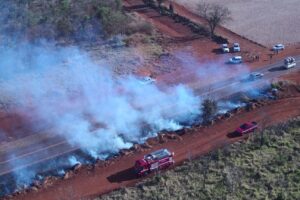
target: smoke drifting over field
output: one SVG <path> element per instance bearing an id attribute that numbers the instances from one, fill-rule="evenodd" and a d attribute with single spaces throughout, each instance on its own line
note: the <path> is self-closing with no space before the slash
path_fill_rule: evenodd
<path id="1" fill-rule="evenodd" d="M 180 128 L 179 123 L 189 117 L 194 117 L 199 114 L 199 98 L 194 96 L 192 91 L 181 85 L 162 91 L 154 85 L 144 85 L 135 77 L 114 78 L 109 70 L 109 64 L 104 61 L 101 66 L 95 65 L 85 53 L 75 48 L 58 48 L 46 43 L 33 46 L 25 43 L 12 48 L 2 47 L 0 51 L 1 94 L 17 105 L 16 109 L 26 115 L 40 119 L 46 124 L 53 127 L 56 133 L 67 139 L 70 144 L 78 146 L 94 155 L 103 155 L 116 152 L 122 148 L 128 148 L 134 143 L 141 142 L 150 135 L 164 129 L 174 130 Z"/>
<path id="2" fill-rule="evenodd" d="M 109 70 L 113 68 L 106 60 L 98 60 L 96 65 L 87 53 L 75 47 L 58 47 L 53 43 L 42 41 L 33 43 L 27 42 L 13 42 L 13 38 L 3 37 L 8 44 L 0 43 L 0 102 L 7 104 L 6 111 L 19 114 L 23 117 L 30 119 L 28 126 L 34 131 L 39 130 L 43 127 L 51 127 L 51 133 L 63 137 L 71 146 L 78 147 L 94 159 L 98 158 L 104 159 L 124 148 L 129 148 L 135 143 L 142 143 L 148 138 L 155 135 L 162 130 L 178 130 L 187 122 L 199 122 L 201 97 L 193 95 L 193 90 L 183 85 L 178 85 L 162 89 L 153 84 L 143 84 L 141 80 L 133 76 L 117 77 Z M 206 63 L 206 68 L 202 68 L 197 73 L 199 80 L 210 78 L 219 81 L 222 77 L 231 75 L 232 70 L 226 69 L 219 63 Z M 33 180 L 39 178 L 40 168 L 35 166 L 28 169 L 17 170 L 14 174 L 16 188 L 30 185 Z M 85 163 L 89 161 L 74 155 L 67 159 L 55 160 L 49 164 L 45 171 L 56 169 L 58 175 L 64 174 L 64 169 L 69 168 L 80 162 Z M 182 61 L 182 65 L 194 72 L 194 66 L 201 65 L 193 57 L 185 54 L 179 54 L 175 56 Z M 9 155 L 11 168 L 23 165 L 22 161 L 16 159 L 16 154 Z M 3 178 L 0 182 L 0 195 L 14 191 L 7 188 Z M 222 112 L 238 105 L 226 102 L 222 105 Z M 247 67 L 241 66 L 234 72 L 248 73 Z M 0 139 L 9 135 L 0 133 Z M 229 88 L 229 89 L 236 92 L 237 88 Z M 0 21 L 6 18 L 0 16 Z"/>
<path id="3" fill-rule="evenodd" d="M 255 98 L 260 95 L 261 95 L 261 91 L 257 87 L 256 81 L 249 81 L 249 75 L 251 72 L 246 64 L 240 64 L 236 65 L 227 63 L 228 58 L 224 57 L 217 60 L 204 62 L 199 60 L 192 55 L 188 53 L 184 52 L 180 52 L 175 55 L 176 59 L 180 62 L 186 72 L 192 73 L 188 75 L 193 75 L 197 84 L 194 89 L 201 93 L 203 98 L 209 97 L 218 100 L 223 99 L 237 92 L 247 92 L 251 96 Z M 270 81 L 267 79 L 259 80 L 267 85 Z M 221 88 L 223 92 L 218 92 Z M 227 107 L 230 108 L 231 106 Z"/>
<path id="4" fill-rule="evenodd" d="M 153 84 L 144 84 L 140 79 L 133 76 L 121 77 L 115 77 L 110 70 L 110 64 L 104 61 L 95 63 L 90 59 L 89 55 L 75 47 L 60 47 L 44 42 L 37 44 L 24 43 L 12 46 L 1 46 L 0 51 L 0 102 L 7 104 L 7 112 L 16 113 L 29 119 L 31 130 L 38 130 L 42 127 L 51 127 L 51 132 L 66 139 L 71 146 L 77 147 L 94 159 L 104 159 L 113 154 L 117 153 L 120 149 L 129 148 L 135 143 L 142 143 L 148 138 L 155 135 L 162 130 L 176 130 L 182 128 L 181 123 L 195 119 L 200 113 L 200 98 L 194 95 L 192 91 L 183 85 L 179 85 L 161 90 Z M 41 169 L 34 167 L 15 171 L 13 175 L 15 179 L 15 188 L 22 188 L 29 185 L 33 180 L 37 179 Z M 76 157 L 71 157 L 63 161 L 55 161 L 46 168 L 58 170 L 60 174 L 64 174 L 64 167 L 69 168 L 79 162 L 85 163 L 89 160 L 78 161 Z M 12 168 L 24 165 L 31 161 L 15 159 L 15 154 L 9 155 Z M 13 186 L 5 187 L 2 179 L 0 186 L 2 191 L 0 195 L 11 193 Z"/>
<path id="5" fill-rule="evenodd" d="M 26 131 L 38 132 L 46 127 L 51 127 L 50 133 L 65 138 L 71 146 L 78 147 L 84 152 L 94 158 L 104 159 L 124 148 L 130 148 L 132 144 L 144 142 L 147 138 L 155 135 L 161 130 L 176 130 L 182 127 L 180 123 L 193 119 L 199 115 L 200 98 L 193 95 L 193 91 L 182 85 L 161 89 L 152 84 L 143 84 L 140 79 L 133 76 L 121 77 L 116 77 L 110 70 L 113 66 L 105 60 L 94 62 L 87 53 L 75 47 L 57 47 L 54 42 L 42 41 L 34 37 L 43 36 L 54 39 L 57 34 L 53 28 L 57 20 L 49 21 L 46 25 L 43 20 L 54 19 L 60 15 L 53 16 L 51 9 L 46 9 L 46 12 L 31 12 L 34 7 L 25 2 L 25 6 L 15 1 L 0 2 L 0 21 L 4 23 L 0 30 L 1 39 L 0 50 L 0 104 L 5 106 L 7 113 L 16 113 L 24 118 L 28 119 Z M 11 185 L 3 175 L 0 179 L 0 196 L 14 191 L 14 189 L 30 185 L 34 179 L 39 179 L 41 171 L 45 166 L 32 166 L 28 168 L 15 171 L 12 175 L 15 182 Z M 74 156 L 67 159 L 55 160 L 48 165 L 47 170 L 54 169 L 63 174 L 64 170 L 79 162 L 84 163 L 89 161 Z M 18 159 L 18 152 L 10 152 L 9 158 L 9 165 L 12 169 L 35 161 L 34 155 L 28 159 Z M 71 29 L 80 31 L 74 35 L 87 35 L 78 26 L 82 24 L 76 21 L 69 26 L 77 25 Z M 11 133 L 0 132 L 0 137 L 7 141 Z M 35 19 L 39 20 L 34 29 L 26 25 L 33 25 Z M 33 42 L 27 42 L 28 36 Z M 79 5 L 80 11 L 84 10 Z M 96 24 L 97 29 L 101 26 Z M 102 34 L 97 32 L 97 36 Z"/>

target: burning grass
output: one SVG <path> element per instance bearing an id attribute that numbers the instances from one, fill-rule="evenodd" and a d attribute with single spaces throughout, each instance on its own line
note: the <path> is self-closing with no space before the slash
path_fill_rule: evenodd
<path id="1" fill-rule="evenodd" d="M 135 144 L 129 149 L 122 149 L 119 153 L 107 155 L 108 157 L 104 160 L 95 159 L 84 152 L 79 151 L 75 154 L 70 156 L 67 155 L 52 161 L 36 166 L 31 166 L 30 169 L 26 169 L 15 172 L 14 175 L 8 175 L 2 179 L 6 181 L 0 183 L 1 192 L 0 195 L 5 195 L 13 193 L 13 196 L 45 188 L 53 184 L 60 179 L 68 179 L 83 169 L 90 171 L 96 167 L 107 166 L 109 165 L 121 157 L 129 155 L 135 152 L 143 151 L 152 147 L 152 146 L 164 143 L 170 140 L 182 140 L 181 135 L 193 132 L 202 128 L 199 121 L 194 121 L 192 124 L 182 125 L 187 127 L 176 131 L 169 131 L 165 130 L 160 132 L 157 137 L 149 138 L 145 138 L 145 143 L 141 144 Z M 260 99 L 260 100 L 248 98 L 247 104 L 244 103 L 240 104 L 236 104 L 233 102 L 223 102 L 224 105 L 220 105 L 219 112 L 213 122 L 207 126 L 217 123 L 221 120 L 225 120 L 235 114 L 248 111 L 263 106 L 268 103 L 267 99 Z M 281 84 L 283 92 L 290 88 L 295 87 L 285 84 Z M 270 138 L 260 138 L 260 142 L 269 143 Z M 204 161 L 210 162 L 217 155 L 211 154 L 208 160 Z M 220 164 L 224 167 L 230 162 L 227 160 Z M 211 181 L 213 185 L 215 180 L 214 180 L 207 178 L 208 182 Z M 254 141 L 258 143 L 258 135 Z M 261 127 L 266 126 L 262 122 Z M 286 139 L 281 139 L 281 141 L 286 141 Z M 220 112 L 224 110 L 228 110 L 225 112 Z M 228 151 L 227 147 L 224 152 Z M 216 154 L 220 154 L 219 150 Z M 243 160 L 236 162 L 244 162 Z M 218 176 L 216 180 L 220 180 Z M 283 143 L 289 143 L 288 141 Z M 215 178 L 217 175 L 213 175 Z"/>
<path id="2" fill-rule="evenodd" d="M 118 157 L 131 154 L 137 151 L 142 151 L 145 149 L 152 148 L 152 145 L 165 142 L 168 140 L 179 140 L 183 139 L 179 135 L 187 133 L 193 130 L 193 128 L 200 127 L 202 122 L 200 114 L 199 116 L 195 116 L 197 120 L 193 117 L 187 123 L 177 124 L 176 127 L 166 127 L 161 131 L 153 133 L 152 136 L 148 134 L 144 137 L 142 144 L 135 144 L 129 149 L 122 149 L 119 153 L 107 152 L 102 152 L 102 154 L 97 154 L 97 152 L 90 153 L 78 151 L 76 154 L 69 156 L 67 155 L 57 159 L 48 161 L 39 165 L 33 166 L 16 171 L 13 174 L 2 177 L 5 182 L 0 183 L 0 188 L 2 188 L 2 192 L 0 195 L 5 195 L 13 193 L 17 194 L 21 192 L 25 189 L 25 191 L 37 190 L 42 187 L 46 187 L 61 178 L 67 179 L 74 175 L 74 169 L 76 172 L 78 167 L 93 167 L 103 163 L 108 164 Z M 267 99 L 258 100 L 250 98 L 248 99 L 247 104 L 240 102 L 240 97 L 235 97 L 236 102 L 234 101 L 225 101 L 223 100 L 219 102 L 217 107 L 218 113 L 214 113 L 215 119 L 206 125 L 212 125 L 213 123 L 231 116 L 234 114 L 247 110 L 255 109 L 268 103 Z M 248 109 L 247 105 L 251 103 L 251 108 Z M 148 127 L 151 131 L 151 127 Z M 95 158 L 99 158 L 96 161 Z M 20 163 L 16 163 L 18 166 Z M 180 130 L 173 132 L 178 129 Z"/>
<path id="3" fill-rule="evenodd" d="M 300 159 L 299 143 L 300 133 L 300 119 L 299 117 L 287 123 L 268 128 L 259 133 L 254 134 L 245 141 L 236 143 L 210 153 L 206 156 L 202 157 L 178 167 L 165 173 L 159 174 L 140 183 L 136 187 L 124 188 L 95 199 L 96 200 L 125 199 L 243 199 L 260 199 L 264 198 L 275 199 L 299 199 L 300 175 L 299 165 Z"/>

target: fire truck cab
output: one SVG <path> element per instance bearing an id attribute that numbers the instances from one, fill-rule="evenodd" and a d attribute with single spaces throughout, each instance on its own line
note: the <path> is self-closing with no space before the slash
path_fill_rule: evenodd
<path id="1" fill-rule="evenodd" d="M 174 164 L 174 158 L 173 160 L 174 152 L 171 153 L 169 150 L 165 149 L 160 149 L 144 156 L 144 158 L 136 161 L 135 164 L 134 168 L 135 172 L 138 176 L 143 176 L 148 174 L 154 171 L 166 168 Z"/>

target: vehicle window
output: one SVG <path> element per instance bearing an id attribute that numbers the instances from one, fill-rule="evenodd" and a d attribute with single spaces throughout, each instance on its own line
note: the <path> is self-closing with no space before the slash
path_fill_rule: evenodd
<path id="1" fill-rule="evenodd" d="M 142 166 L 136 165 L 135 168 L 136 171 L 139 172 L 143 170 L 144 168 Z"/>

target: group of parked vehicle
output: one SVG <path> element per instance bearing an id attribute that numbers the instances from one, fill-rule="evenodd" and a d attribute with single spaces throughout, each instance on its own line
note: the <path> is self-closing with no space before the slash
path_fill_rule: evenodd
<path id="1" fill-rule="evenodd" d="M 240 52 L 241 51 L 239 43 L 233 43 L 232 50 L 234 52 Z M 221 48 L 222 48 L 223 53 L 229 53 L 230 51 L 230 47 L 229 49 L 228 44 L 222 44 Z"/>
<path id="2" fill-rule="evenodd" d="M 239 43 L 233 43 L 232 50 L 230 51 L 229 45 L 225 43 L 221 45 L 221 49 L 223 53 L 227 53 L 234 52 L 232 53 L 238 52 L 242 51 L 241 50 Z M 230 58 L 228 63 L 233 64 L 239 64 L 243 62 L 242 56 L 234 56 Z M 294 60 L 289 57 L 287 58 L 286 58 L 284 62 L 287 69 L 292 67 L 296 66 L 295 58 Z M 286 47 L 282 44 L 277 44 L 272 47 L 272 50 L 278 53 L 279 51 L 283 51 L 285 48 Z"/>
<path id="3" fill-rule="evenodd" d="M 234 53 L 236 52 L 240 52 L 241 50 L 239 43 L 233 43 L 233 45 L 230 49 L 228 45 L 228 44 L 225 43 L 221 45 L 221 49 L 223 53 L 227 53 L 234 52 Z M 240 56 L 235 56 L 229 59 L 229 63 L 234 64 L 238 64 L 242 63 L 242 57 Z M 231 48 L 231 52 L 230 50 Z"/>

